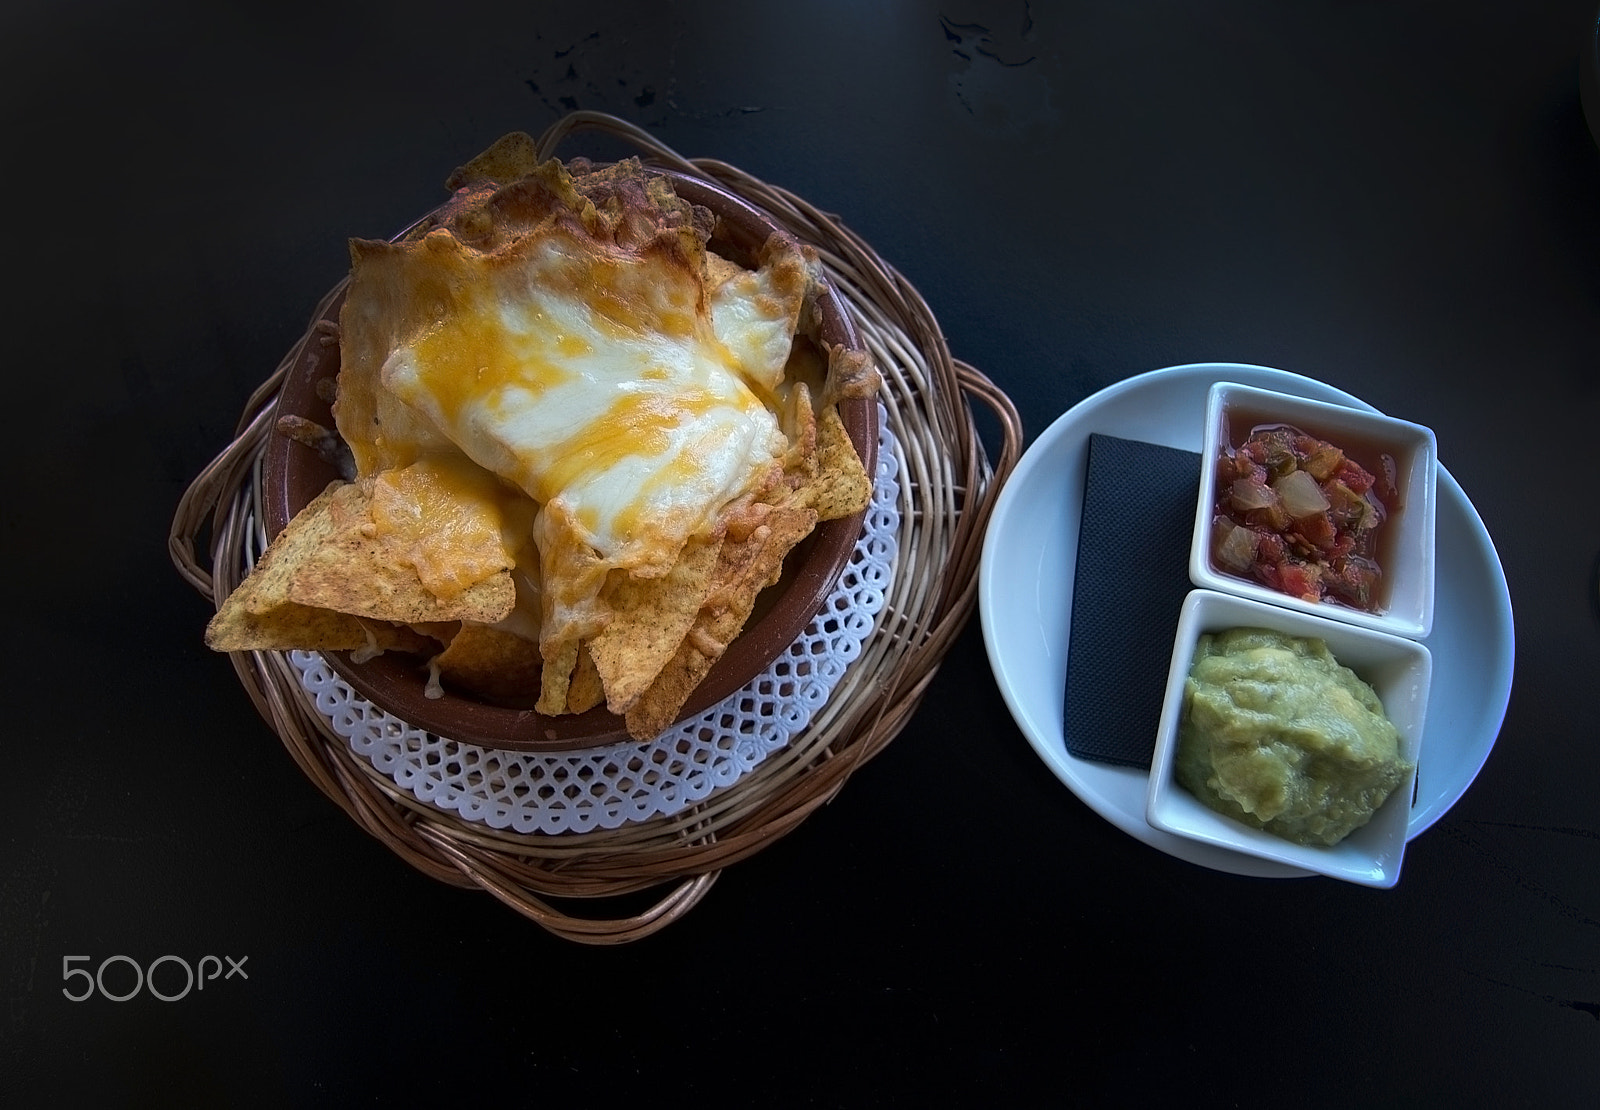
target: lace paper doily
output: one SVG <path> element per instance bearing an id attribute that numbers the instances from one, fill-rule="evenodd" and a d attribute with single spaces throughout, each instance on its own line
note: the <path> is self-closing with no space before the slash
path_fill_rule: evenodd
<path id="1" fill-rule="evenodd" d="M 508 752 L 461 743 L 412 726 L 357 695 L 317 652 L 293 651 L 288 656 L 317 709 L 357 755 L 424 802 L 494 828 L 526 833 L 586 832 L 674 814 L 743 776 L 808 725 L 873 631 L 891 582 L 898 554 L 900 449 L 880 404 L 878 453 L 873 498 L 849 563 L 818 614 L 795 642 L 745 688 L 653 740 L 564 753 Z"/>

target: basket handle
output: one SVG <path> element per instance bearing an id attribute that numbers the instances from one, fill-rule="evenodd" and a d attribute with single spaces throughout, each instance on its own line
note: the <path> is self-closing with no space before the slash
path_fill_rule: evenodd
<path id="1" fill-rule="evenodd" d="M 493 895 L 496 899 L 548 931 L 570 941 L 595 946 L 625 944 L 652 935 L 685 915 L 702 900 L 721 873 L 720 869 L 682 879 L 645 911 L 618 918 L 588 917 L 569 914 L 540 899 L 503 872 L 488 857 L 469 853 L 457 842 L 421 824 L 416 831 L 476 885 Z"/>

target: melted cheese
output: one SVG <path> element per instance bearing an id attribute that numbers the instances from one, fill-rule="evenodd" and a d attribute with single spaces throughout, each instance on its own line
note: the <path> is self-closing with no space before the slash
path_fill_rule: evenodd
<path id="1" fill-rule="evenodd" d="M 379 475 L 394 488 L 383 527 L 414 538 L 406 556 L 433 590 L 456 591 L 499 551 L 514 555 L 519 600 L 514 629 L 524 636 L 535 627 L 545 645 L 596 632 L 606 617 L 598 599 L 607 574 L 618 567 L 642 575 L 666 574 L 691 536 L 715 527 L 724 509 L 780 469 L 789 444 L 778 418 L 783 376 L 810 271 L 798 246 L 774 247 L 761 271 L 736 271 L 708 293 L 703 242 L 687 228 L 666 226 L 624 248 L 595 220 L 575 210 L 475 249 L 441 227 L 412 242 L 352 244 L 353 271 L 342 319 L 340 395 L 334 415 L 363 476 Z M 416 522 L 447 501 L 464 524 L 423 537 Z M 537 509 L 519 517 L 506 498 Z"/>
<path id="2" fill-rule="evenodd" d="M 373 534 L 391 548 L 393 565 L 414 567 L 424 587 L 440 599 L 449 599 L 515 564 L 515 552 L 532 524 L 534 505 L 459 454 L 436 454 L 409 466 L 382 471 L 372 481 Z"/>
<path id="3" fill-rule="evenodd" d="M 656 255 L 623 262 L 591 258 L 558 237 L 541 242 L 520 266 L 491 270 L 483 282 L 456 291 L 453 312 L 390 355 L 380 372 L 384 387 L 428 419 L 478 464 L 513 483 L 542 505 L 561 501 L 589 545 L 609 566 L 666 568 L 686 540 L 722 506 L 745 490 L 786 446 L 773 414 L 747 382 L 742 363 L 699 311 L 692 276 Z"/>
<path id="4" fill-rule="evenodd" d="M 781 381 L 797 326 L 801 301 L 793 284 L 804 280 L 798 255 L 755 271 L 742 271 L 716 288 L 711 298 L 710 309 L 714 331 L 749 375 L 769 392 L 776 389 Z"/>

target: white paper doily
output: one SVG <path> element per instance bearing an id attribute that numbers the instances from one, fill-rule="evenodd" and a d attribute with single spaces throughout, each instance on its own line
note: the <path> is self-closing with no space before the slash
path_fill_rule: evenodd
<path id="1" fill-rule="evenodd" d="M 849 563 L 818 614 L 794 643 L 745 688 L 654 740 L 565 753 L 507 752 L 461 743 L 412 726 L 358 696 L 316 652 L 294 651 L 288 656 L 317 709 L 358 755 L 419 799 L 468 820 L 523 833 L 584 832 L 675 813 L 742 777 L 808 725 L 875 628 L 898 560 L 900 448 L 880 404 L 878 453 L 873 498 Z"/>

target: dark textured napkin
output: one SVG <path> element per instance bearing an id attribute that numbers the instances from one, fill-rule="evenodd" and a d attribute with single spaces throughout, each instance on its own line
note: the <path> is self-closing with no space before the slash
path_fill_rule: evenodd
<path id="1" fill-rule="evenodd" d="M 1198 453 L 1094 433 L 1090 440 L 1073 594 L 1065 695 L 1065 737 L 1068 751 L 1076 757 L 1149 769 L 1180 610 L 1191 585 L 1187 568 L 1200 466 Z"/>

